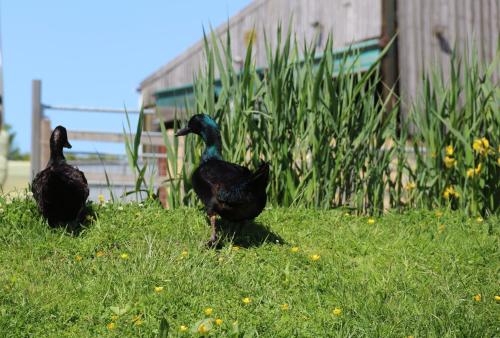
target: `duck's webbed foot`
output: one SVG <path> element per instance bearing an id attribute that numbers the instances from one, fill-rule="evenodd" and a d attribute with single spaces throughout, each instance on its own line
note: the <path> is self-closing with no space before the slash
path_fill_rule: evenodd
<path id="1" fill-rule="evenodd" d="M 217 239 L 216 228 L 216 215 L 209 215 L 211 227 L 211 236 L 209 242 L 206 244 L 210 247 L 214 247 L 217 245 L 218 237 Z"/>

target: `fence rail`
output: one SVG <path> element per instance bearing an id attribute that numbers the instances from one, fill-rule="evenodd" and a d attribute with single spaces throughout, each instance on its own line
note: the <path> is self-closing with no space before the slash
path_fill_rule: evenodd
<path id="1" fill-rule="evenodd" d="M 92 141 L 109 142 L 124 143 L 127 137 L 122 133 L 101 132 L 83 131 L 73 131 L 69 130 L 68 133 L 68 137 L 72 140 L 83 140 Z M 149 132 L 144 132 L 141 138 L 141 143 L 156 146 L 160 146 L 164 144 L 163 139 L 161 133 Z M 132 134 L 131 137 L 134 138 L 136 134 Z"/>
<path id="2" fill-rule="evenodd" d="M 135 114 L 139 114 L 141 110 L 130 110 L 125 108 L 121 109 L 110 108 L 96 107 L 72 106 L 56 105 L 42 104 L 42 108 L 45 109 L 56 110 L 60 111 L 83 112 L 106 113 L 117 113 L 124 114 L 122 113 Z M 143 109 L 144 113 L 153 113 L 156 111 L 152 109 Z"/>
<path id="3" fill-rule="evenodd" d="M 68 153 L 79 157 L 78 159 L 70 162 L 85 172 L 91 191 L 91 198 L 95 199 L 99 193 L 106 193 L 109 188 L 105 170 L 109 178 L 111 187 L 114 191 L 115 196 L 119 196 L 126 191 L 133 190 L 135 183 L 135 173 L 129 166 L 126 154 L 111 154 L 92 152 L 73 151 Z M 45 115 L 45 111 L 58 111 L 113 114 L 139 114 L 140 110 L 118 109 L 112 108 L 46 104 L 42 102 L 42 84 L 40 80 L 32 80 L 32 131 L 31 154 L 31 171 L 32 177 L 44 167 L 48 161 L 50 156 L 49 141 L 52 130 L 50 118 Z M 139 155 L 142 163 L 148 163 L 148 168 L 158 169 L 153 180 L 156 187 L 160 187 L 162 182 L 166 179 L 161 168 L 165 166 L 166 157 L 162 133 L 144 130 L 141 136 L 141 151 Z M 74 130 L 68 125 L 68 136 L 70 141 L 77 140 L 117 143 L 125 144 L 127 138 L 131 140 L 135 139 L 135 133 L 128 134 L 87 130 Z M 145 122 L 151 121 L 155 109 L 145 109 Z M 173 137 L 173 133 L 169 132 L 169 137 Z M 151 129 L 146 124 L 145 129 Z"/>

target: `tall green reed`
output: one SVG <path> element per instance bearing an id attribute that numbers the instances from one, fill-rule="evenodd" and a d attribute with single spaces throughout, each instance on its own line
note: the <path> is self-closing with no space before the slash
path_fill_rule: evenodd
<path id="1" fill-rule="evenodd" d="M 242 69 L 235 69 L 231 49 L 231 37 L 227 33 L 224 41 L 213 33 L 204 39 L 206 63 L 194 80 L 194 104 L 185 103 L 186 114 L 207 113 L 214 117 L 220 126 L 225 160 L 256 168 L 262 160 L 270 162 L 272 172 L 268 188 L 269 201 L 271 205 L 325 208 L 348 206 L 361 213 L 376 214 L 387 208 L 432 207 L 448 206 L 461 209 L 470 215 L 487 215 L 499 212 L 500 194 L 499 180 L 500 154 L 500 89 L 494 79 L 499 57 L 486 68 L 474 57 L 461 60 L 454 54 L 451 60 L 451 73 L 448 80 L 440 69 L 423 78 L 422 93 L 413 104 L 407 121 L 398 122 L 399 104 L 389 104 L 396 96 L 390 87 L 390 96 L 381 97 L 383 83 L 379 71 L 380 59 L 364 72 L 358 70 L 359 52 L 354 50 L 335 54 L 331 37 L 320 55 L 313 44 L 300 47 L 290 30 L 284 35 L 279 27 L 273 48 L 266 38 L 267 67 L 263 70 L 256 69 L 253 57 L 252 43 L 248 46 Z M 167 156 L 167 202 L 170 207 L 199 204 L 190 184 L 191 171 L 197 166 L 201 156 L 202 146 L 199 138 L 187 137 L 180 141 L 167 131 L 159 115 Z M 408 142 L 413 143 L 413 154 L 407 151 Z M 215 96 L 216 80 L 222 86 Z"/>
<path id="2" fill-rule="evenodd" d="M 500 88 L 495 80 L 495 71 L 497 77 L 500 58 L 500 48 L 492 64 L 484 65 L 475 57 L 476 53 L 461 55 L 453 54 L 450 61 L 450 73 L 448 79 L 441 69 L 436 69 L 429 74 L 423 76 L 423 89 L 421 94 L 415 101 L 409 119 L 414 125 L 413 141 L 417 163 L 411 167 L 410 174 L 416 185 L 414 201 L 417 205 L 429 207 L 448 205 L 453 208 L 463 210 L 470 215 L 486 215 L 500 212 Z"/>
<path id="3" fill-rule="evenodd" d="M 131 171 L 135 173 L 135 185 L 133 190 L 124 192 L 124 196 L 135 195 L 136 199 L 138 200 L 142 199 L 143 195 L 150 197 L 154 196 L 155 190 L 155 181 L 156 173 L 155 168 L 149 165 L 146 160 L 140 161 L 140 150 L 142 143 L 141 141 L 144 123 L 144 110 L 141 109 L 139 116 L 135 134 L 132 134 L 132 129 L 128 113 L 125 109 L 128 132 L 123 126 L 123 133 L 125 137 L 125 147 L 128 163 Z M 108 188 L 111 190 L 107 174 L 105 171 Z"/>
<path id="4" fill-rule="evenodd" d="M 380 96 L 381 78 L 377 61 L 365 72 L 358 72 L 359 52 L 353 51 L 354 59 L 348 58 L 348 53 L 335 54 L 331 38 L 320 55 L 313 44 L 300 50 L 290 31 L 284 36 L 279 28 L 276 38 L 276 48 L 272 48 L 266 37 L 267 66 L 265 70 L 256 69 L 252 54 L 252 44 L 248 45 L 243 65 L 240 70 L 235 69 L 231 52 L 231 39 L 228 33 L 224 42 L 213 34 L 205 37 L 206 66 L 195 80 L 195 105 L 188 108 L 189 113 L 207 113 L 214 117 L 220 126 L 225 160 L 256 168 L 262 160 L 270 162 L 272 173 L 268 190 L 270 204 L 288 206 L 296 205 L 325 208 L 347 205 L 366 213 L 378 213 L 386 207 L 394 207 L 398 205 L 396 189 L 401 184 L 390 178 L 392 161 L 396 147 L 388 146 L 396 142 L 397 105 L 389 110 L 388 101 Z M 176 160 L 178 152 L 182 151 L 184 165 L 171 173 L 170 198 L 190 205 L 196 202 L 189 183 L 190 171 L 197 165 L 201 152 L 199 139 L 187 137 L 182 150 L 177 147 L 175 141 L 164 139 L 168 150 Z M 216 99 L 214 93 L 215 73 L 219 78 L 221 89 Z M 169 158 L 170 167 L 175 168 L 175 162 Z"/>

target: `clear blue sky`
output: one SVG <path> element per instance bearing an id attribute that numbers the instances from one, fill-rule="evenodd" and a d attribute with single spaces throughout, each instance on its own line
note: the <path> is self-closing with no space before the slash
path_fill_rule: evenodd
<path id="1" fill-rule="evenodd" d="M 99 106 L 118 108 L 125 106 L 134 109 L 138 108 L 139 96 L 136 90 L 141 80 L 201 38 L 202 27 L 217 26 L 246 6 L 251 0 L 192 0 L 176 1 L 156 0 L 134 1 L 108 1 L 98 0 L 74 1 L 52 0 L 39 1 L 33 0 L 1 0 L 1 27 L 4 74 L 5 118 L 17 133 L 17 143 L 23 152 L 30 151 L 31 113 L 31 79 L 42 79 L 42 102 L 49 104 Z M 60 124 L 76 130 L 109 131 L 122 131 L 124 117 L 115 115 L 66 112 L 48 112 L 53 127 Z M 72 142 L 75 149 L 81 151 L 124 152 L 115 145 L 97 144 L 89 142 Z"/>

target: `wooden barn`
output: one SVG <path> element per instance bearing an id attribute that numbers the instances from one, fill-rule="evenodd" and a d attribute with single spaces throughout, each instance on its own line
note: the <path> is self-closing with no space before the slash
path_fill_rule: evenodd
<path id="1" fill-rule="evenodd" d="M 382 74 L 385 82 L 390 85 L 397 83 L 396 88 L 400 93 L 404 107 L 417 92 L 422 72 L 434 65 L 441 65 L 445 72 L 449 71 L 450 50 L 455 46 L 460 52 L 475 47 L 481 59 L 488 61 L 493 59 L 497 49 L 500 27 L 500 0 L 422 0 L 418 1 L 396 0 L 255 0 L 215 31 L 220 37 L 229 29 L 232 41 L 232 51 L 236 63 L 244 58 L 249 41 L 252 43 L 257 67 L 266 68 L 266 62 L 263 32 L 269 32 L 270 42 L 280 23 L 285 27 L 293 20 L 293 29 L 298 38 L 310 41 L 315 37 L 318 47 L 324 47 L 328 34 L 333 33 L 335 47 L 341 52 L 352 45 L 361 52 L 361 71 L 377 59 L 380 52 L 394 34 L 398 34 L 394 48 L 385 57 L 382 64 Z M 203 40 L 200 35 L 200 41 L 143 80 L 138 89 L 145 107 L 155 107 L 163 112 L 167 121 L 171 121 L 176 107 L 183 108 L 186 96 L 192 95 L 192 79 L 203 60 L 204 49 Z"/>

